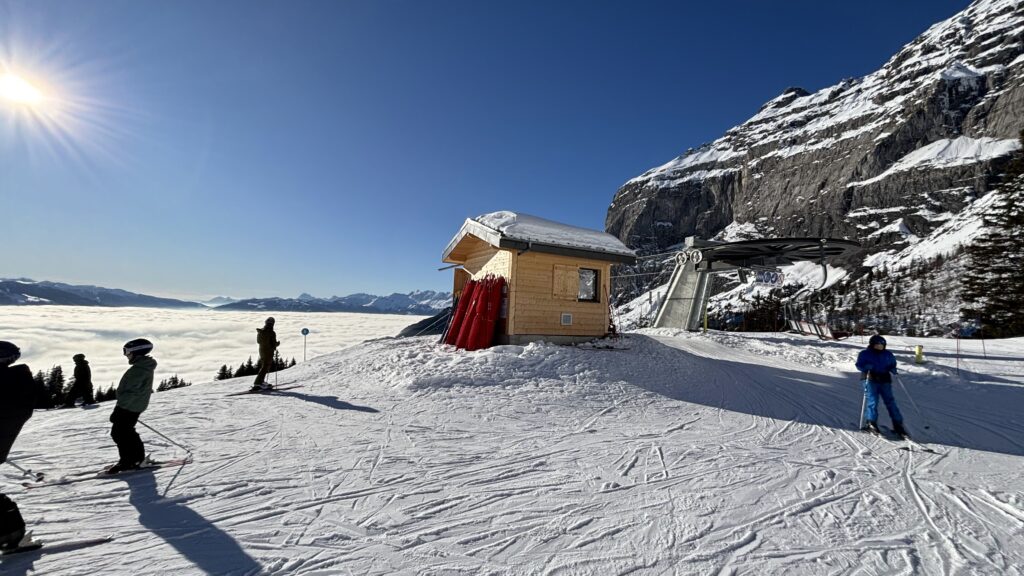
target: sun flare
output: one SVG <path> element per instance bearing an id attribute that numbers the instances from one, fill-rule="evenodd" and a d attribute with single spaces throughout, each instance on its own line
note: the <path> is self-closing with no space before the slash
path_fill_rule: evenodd
<path id="1" fill-rule="evenodd" d="M 20 77 L 13 74 L 8 73 L 0 76 L 0 98 L 8 100 L 18 104 L 33 105 L 37 104 L 41 101 L 43 97 L 41 92 L 27 81 Z"/>

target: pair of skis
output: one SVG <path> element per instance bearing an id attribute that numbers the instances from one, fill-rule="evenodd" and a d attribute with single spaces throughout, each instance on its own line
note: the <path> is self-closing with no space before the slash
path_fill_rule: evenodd
<path id="1" fill-rule="evenodd" d="M 106 473 L 106 470 L 98 472 L 93 471 L 65 476 L 52 480 L 47 480 L 38 475 L 36 482 L 22 482 L 23 487 L 31 489 L 47 486 L 57 486 L 92 480 L 106 480 L 127 477 L 139 472 L 156 470 L 162 468 L 179 467 L 192 462 L 192 457 L 162 461 L 148 461 L 137 469 L 127 470 L 114 474 Z M 74 540 L 49 544 L 43 541 L 35 540 L 30 537 L 18 547 L 1 552 L 3 557 L 14 556 L 35 551 L 47 553 L 55 553 L 72 551 L 113 541 L 113 536 L 97 538 Z"/>
<path id="2" fill-rule="evenodd" d="M 226 396 L 240 396 L 252 394 L 266 394 L 288 390 L 301 387 L 304 385 L 302 384 L 262 389 L 249 389 L 244 391 L 230 393 Z"/>
<path id="3" fill-rule="evenodd" d="M 53 486 L 66 485 L 85 481 L 113 479 L 129 476 L 138 472 L 149 471 L 171 467 L 178 467 L 192 462 L 192 458 L 173 459 L 164 461 L 149 461 L 137 469 L 127 470 L 113 474 L 107 473 L 105 469 L 98 472 L 92 471 L 68 475 L 50 480 L 44 479 L 33 482 L 23 482 L 22 486 L 31 489 L 47 486 Z"/>
<path id="4" fill-rule="evenodd" d="M 48 544 L 44 541 L 32 540 L 14 549 L 6 550 L 2 552 L 2 557 L 15 556 L 19 554 L 36 551 L 47 553 L 55 553 L 73 551 L 83 548 L 110 542 L 114 539 L 111 535 L 107 537 L 67 541 L 54 544 Z"/>
<path id="5" fill-rule="evenodd" d="M 938 451 L 926 445 L 912 439 L 906 434 L 901 435 L 896 433 L 889 428 L 879 427 L 879 432 L 874 432 L 867 428 L 862 428 L 863 431 L 873 436 L 881 438 L 891 443 L 896 444 L 900 442 L 905 442 L 905 445 L 899 446 L 900 449 L 910 451 L 920 451 L 939 455 Z"/>

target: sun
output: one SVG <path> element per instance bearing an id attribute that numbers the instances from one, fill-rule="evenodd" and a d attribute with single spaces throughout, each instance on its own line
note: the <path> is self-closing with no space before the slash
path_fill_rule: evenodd
<path id="1" fill-rule="evenodd" d="M 0 99 L 4 99 L 19 104 L 31 106 L 38 104 L 42 101 L 43 97 L 42 93 L 28 82 L 20 77 L 9 73 L 0 75 Z"/>

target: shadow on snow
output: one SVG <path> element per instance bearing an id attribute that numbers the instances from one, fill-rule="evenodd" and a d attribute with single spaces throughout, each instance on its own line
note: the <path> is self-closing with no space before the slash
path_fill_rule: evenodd
<path id="1" fill-rule="evenodd" d="M 355 405 L 341 400 L 336 397 L 330 396 L 322 396 L 306 394 L 289 391 L 275 391 L 272 395 L 279 396 L 287 396 L 322 405 L 331 408 L 341 410 L 348 410 L 371 413 L 377 413 L 380 411 L 371 407 Z"/>
<path id="2" fill-rule="evenodd" d="M 638 347 L 642 366 L 650 366 L 649 370 L 637 370 L 635 364 L 623 366 L 621 374 L 610 368 L 610 380 L 621 380 L 672 399 L 763 417 L 856 431 L 859 423 L 862 392 L 858 374 L 852 370 L 856 352 L 851 350 L 850 371 L 845 377 L 707 357 L 668 345 L 646 336 L 630 335 L 647 343 Z M 894 380 L 893 389 L 907 427 L 917 441 L 1020 456 L 1024 455 L 1024 427 L 1019 422 L 1019 412 L 1024 403 L 1024 394 L 1014 380 L 1005 380 L 989 374 L 979 374 L 960 369 L 963 380 L 952 377 L 901 375 L 906 391 Z M 889 423 L 887 411 L 879 401 L 879 423 Z M 684 374 L 676 379 L 666 374 Z"/>
<path id="3" fill-rule="evenodd" d="M 140 524 L 162 538 L 202 572 L 212 574 L 252 575 L 261 573 L 263 567 L 244 551 L 232 537 L 199 514 L 181 503 L 161 497 L 157 490 L 157 482 L 152 470 L 133 474 L 122 478 L 130 487 L 129 501 L 138 510 Z"/>

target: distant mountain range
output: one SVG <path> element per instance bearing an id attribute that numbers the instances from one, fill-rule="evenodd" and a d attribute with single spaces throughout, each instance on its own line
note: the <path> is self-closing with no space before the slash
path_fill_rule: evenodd
<path id="1" fill-rule="evenodd" d="M 44 281 L 37 282 L 29 279 L 0 279 L 0 305 L 58 305 L 81 306 L 121 307 L 179 308 L 204 308 L 199 303 L 139 294 L 118 289 L 113 289 L 87 285 L 73 285 Z"/>
<path id="2" fill-rule="evenodd" d="M 218 296 L 208 300 L 200 301 L 200 303 L 210 307 L 216 307 L 236 302 L 239 300 L 237 299 L 225 296 Z"/>
<path id="3" fill-rule="evenodd" d="M 170 308 L 214 308 L 218 310 L 261 311 L 330 312 L 354 312 L 422 315 L 433 315 L 450 305 L 451 294 L 432 291 L 416 291 L 406 294 L 395 293 L 388 296 L 378 296 L 360 293 L 342 297 L 318 298 L 305 293 L 294 299 L 286 298 L 268 298 L 237 300 L 224 296 L 219 296 L 203 303 L 156 297 L 123 290 L 84 285 L 74 285 L 21 278 L 17 279 L 0 279 L 0 305 L 45 305 Z"/>
<path id="4" fill-rule="evenodd" d="M 407 294 L 394 293 L 388 296 L 378 296 L 360 293 L 342 297 L 318 298 L 304 293 L 295 299 L 277 298 L 247 299 L 219 306 L 217 310 L 251 310 L 313 312 L 350 312 L 433 315 L 450 305 L 452 295 L 446 292 L 424 291 L 415 291 Z"/>

